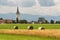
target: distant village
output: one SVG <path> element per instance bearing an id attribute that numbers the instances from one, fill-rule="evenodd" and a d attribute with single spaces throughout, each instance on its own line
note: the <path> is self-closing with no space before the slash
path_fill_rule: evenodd
<path id="1" fill-rule="evenodd" d="M 0 24 L 5 24 L 3 23 L 9 24 L 13 24 L 11 23 L 17 24 L 15 23 L 24 24 L 60 24 L 60 21 L 55 21 L 52 19 L 51 18 L 50 22 L 43 17 L 39 17 L 37 21 L 32 21 L 28 22 L 27 20 L 20 20 L 20 15 L 19 8 L 17 6 L 16 18 L 16 20 L 8 19 L 6 19 L 0 18 Z"/>

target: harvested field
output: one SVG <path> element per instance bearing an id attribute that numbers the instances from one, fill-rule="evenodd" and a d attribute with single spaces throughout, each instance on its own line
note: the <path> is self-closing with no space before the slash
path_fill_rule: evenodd
<path id="1" fill-rule="evenodd" d="M 0 34 L 15 34 L 28 35 L 33 35 L 40 36 L 51 37 L 60 38 L 60 29 L 52 29 L 40 30 L 12 30 L 6 29 L 4 30 L 3 28 L 1 31 L 0 29 Z"/>

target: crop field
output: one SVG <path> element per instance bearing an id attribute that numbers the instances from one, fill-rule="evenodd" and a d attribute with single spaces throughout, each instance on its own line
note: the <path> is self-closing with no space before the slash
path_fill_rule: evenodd
<path id="1" fill-rule="evenodd" d="M 60 24 L 0 24 L 0 29 L 13 29 L 15 27 L 13 26 L 18 26 L 20 30 L 21 29 L 27 29 L 28 26 L 31 25 L 35 28 L 33 29 L 38 29 L 38 27 L 42 27 L 41 26 L 47 29 L 60 29 Z"/>
<path id="2" fill-rule="evenodd" d="M 0 40 L 60 40 L 60 24 L 0 24 Z M 28 31 L 27 26 L 31 25 L 34 27 L 34 30 L 29 30 Z M 14 30 L 14 28 L 13 30 L 14 26 L 18 26 L 20 28 L 18 30 Z M 45 30 L 38 30 L 38 27 L 42 27 L 41 26 L 45 28 Z"/>

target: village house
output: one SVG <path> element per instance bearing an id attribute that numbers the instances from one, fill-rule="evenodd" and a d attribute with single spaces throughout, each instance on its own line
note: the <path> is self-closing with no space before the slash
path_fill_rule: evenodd
<path id="1" fill-rule="evenodd" d="M 5 23 L 5 20 L 0 20 L 0 24 L 1 24 Z"/>
<path id="2" fill-rule="evenodd" d="M 9 20 L 5 19 L 7 20 L 2 19 L 4 20 L 0 20 L 0 24 L 2 24 L 6 23 L 11 24 L 12 22 L 12 20 L 8 19 Z"/>

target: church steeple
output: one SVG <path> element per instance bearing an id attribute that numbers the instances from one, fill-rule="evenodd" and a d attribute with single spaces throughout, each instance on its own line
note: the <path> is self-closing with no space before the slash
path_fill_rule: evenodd
<path id="1" fill-rule="evenodd" d="M 17 14 L 19 14 L 19 9 L 17 5 Z"/>
<path id="2" fill-rule="evenodd" d="M 17 7 L 16 18 L 16 23 L 19 23 L 20 19 L 20 15 L 18 5 Z"/>

